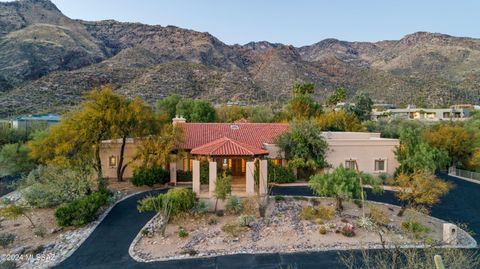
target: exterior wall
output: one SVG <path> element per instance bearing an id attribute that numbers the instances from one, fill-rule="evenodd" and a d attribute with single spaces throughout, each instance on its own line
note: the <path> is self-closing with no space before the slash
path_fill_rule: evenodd
<path id="1" fill-rule="evenodd" d="M 104 177 L 109 178 L 117 178 L 116 172 L 117 170 L 117 166 L 111 167 L 109 164 L 109 158 L 112 156 L 116 156 L 117 160 L 117 165 L 119 159 L 121 144 L 112 142 L 114 143 L 103 143 L 100 153 L 100 156 L 102 164 L 102 172 Z M 132 142 L 127 142 L 125 149 L 124 158 L 124 164 L 131 161 L 135 155 L 138 145 Z M 135 164 L 129 164 L 126 169 L 124 173 L 124 178 L 127 179 L 132 177 Z"/>
<path id="2" fill-rule="evenodd" d="M 345 165 L 345 161 L 350 160 L 356 161 L 359 170 L 371 174 L 375 174 L 384 173 L 393 174 L 398 165 L 394 152 L 395 148 L 399 145 L 399 141 L 396 139 L 387 139 L 379 138 L 379 134 L 371 133 L 331 133 L 331 137 L 326 139 L 329 145 L 329 150 L 326 157 L 328 163 L 337 168 L 341 164 Z M 375 171 L 375 160 L 385 160 L 385 171 Z M 328 137 L 328 133 L 323 135 Z M 369 135 L 371 139 L 367 139 Z"/>

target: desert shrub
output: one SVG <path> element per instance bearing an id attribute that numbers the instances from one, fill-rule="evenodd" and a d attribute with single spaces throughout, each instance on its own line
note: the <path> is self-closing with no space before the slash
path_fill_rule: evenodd
<path id="1" fill-rule="evenodd" d="M 390 220 L 387 213 L 379 207 L 375 206 L 370 204 L 369 206 L 368 204 L 369 212 L 369 216 L 374 223 L 381 226 L 385 226 L 389 224 L 390 222 Z"/>
<path id="2" fill-rule="evenodd" d="M 335 215 L 335 211 L 333 208 L 326 206 L 320 206 L 317 208 L 311 207 L 313 206 L 307 206 L 309 207 L 304 207 L 300 213 L 299 217 L 303 220 L 312 220 L 316 219 L 329 220 L 333 219 Z"/>
<path id="3" fill-rule="evenodd" d="M 188 237 L 189 233 L 183 228 L 181 227 L 178 232 L 178 236 L 181 238 L 183 238 Z"/>
<path id="4" fill-rule="evenodd" d="M 284 196 L 278 195 L 274 196 L 274 198 L 275 202 L 279 202 L 284 201 L 286 200 Z"/>
<path id="5" fill-rule="evenodd" d="M 355 234 L 355 227 L 354 225 L 350 223 L 346 223 L 343 227 L 341 231 L 342 235 L 346 236 L 347 237 L 353 237 Z"/>
<path id="6" fill-rule="evenodd" d="M 415 238 L 418 239 L 422 237 L 424 235 L 430 232 L 430 228 L 422 224 L 417 221 L 410 219 L 407 220 L 402 222 L 401 226 L 403 231 L 404 231 L 411 235 Z"/>
<path id="7" fill-rule="evenodd" d="M 289 183 L 294 182 L 296 181 L 296 177 L 292 170 L 290 168 L 277 164 L 273 163 L 270 159 L 268 162 L 268 182 L 271 183 Z"/>
<path id="8" fill-rule="evenodd" d="M 250 227 L 255 220 L 255 216 L 251 215 L 241 215 L 239 218 L 239 222 L 240 226 L 245 227 Z"/>
<path id="9" fill-rule="evenodd" d="M 3 198 L 1 203 L 5 205 L 9 205 L 13 203 L 13 202 L 10 198 L 6 197 Z"/>
<path id="10" fill-rule="evenodd" d="M 254 215 L 256 214 L 258 209 L 258 205 L 257 198 L 255 197 L 248 197 L 243 200 L 243 208 L 242 213 L 245 214 L 250 215 Z"/>
<path id="11" fill-rule="evenodd" d="M 209 209 L 209 203 L 203 200 L 200 200 L 196 202 L 191 210 L 191 212 L 195 215 L 199 215 L 207 213 Z"/>
<path id="12" fill-rule="evenodd" d="M 317 209 L 317 217 L 324 220 L 332 220 L 335 216 L 335 212 L 334 208 L 327 206 L 319 206 Z"/>
<path id="13" fill-rule="evenodd" d="M 227 200 L 225 207 L 226 211 L 233 214 L 239 214 L 243 209 L 243 204 L 242 200 L 238 197 L 234 196 L 230 196 Z"/>
<path id="14" fill-rule="evenodd" d="M 309 206 L 302 208 L 302 209 L 299 216 L 301 220 L 311 220 L 316 219 L 316 215 L 317 213 L 314 207 Z"/>
<path id="15" fill-rule="evenodd" d="M 182 182 L 187 182 L 192 181 L 192 173 L 191 171 L 187 171 L 177 170 L 177 181 Z"/>
<path id="16" fill-rule="evenodd" d="M 36 227 L 38 228 L 34 228 L 33 232 L 35 236 L 39 237 L 44 238 L 47 232 L 46 228 L 44 227 Z"/>
<path id="17" fill-rule="evenodd" d="M 111 193 L 105 190 L 102 190 L 85 197 L 79 198 L 56 209 L 55 215 L 58 225 L 63 226 L 81 226 L 93 221 L 96 217 L 100 208 L 104 206 L 108 203 Z"/>
<path id="18" fill-rule="evenodd" d="M 372 231 L 375 227 L 375 224 L 370 217 L 359 217 L 356 222 L 359 227 L 364 229 Z"/>
<path id="19" fill-rule="evenodd" d="M 218 223 L 218 219 L 214 217 L 210 218 L 208 221 L 208 225 L 216 225 Z"/>
<path id="20" fill-rule="evenodd" d="M 1 245 L 4 249 L 5 248 L 9 245 L 13 243 L 16 237 L 14 234 L 8 233 L 0 233 L 0 247 Z"/>
<path id="21" fill-rule="evenodd" d="M 138 202 L 138 206 L 137 207 L 140 212 L 154 211 L 158 212 L 163 209 L 162 206 L 168 204 L 170 208 L 169 213 L 172 217 L 180 213 L 184 213 L 189 212 L 194 207 L 195 203 L 195 194 L 191 189 L 183 188 L 172 188 L 167 193 L 154 196 L 147 197 Z M 164 200 L 168 200 L 170 203 L 164 203 Z"/>
<path id="22" fill-rule="evenodd" d="M 324 227 L 323 225 L 319 227 L 319 233 L 323 235 L 326 234 L 327 230 L 326 231 L 325 225 Z"/>
<path id="23" fill-rule="evenodd" d="M 317 218 L 315 222 L 317 223 L 315 224 L 322 225 L 325 223 L 322 219 L 318 218 L 318 220 Z"/>
<path id="24" fill-rule="evenodd" d="M 13 269 L 17 268 L 17 265 L 15 261 L 7 260 L 6 261 L 0 262 L 0 269 Z"/>
<path id="25" fill-rule="evenodd" d="M 200 183 L 203 184 L 209 184 L 209 164 L 208 160 L 204 159 L 203 158 L 200 162 Z"/>
<path id="26" fill-rule="evenodd" d="M 242 227 L 240 224 L 236 223 L 228 223 L 221 227 L 223 232 L 233 237 L 237 237 L 244 233 L 246 231 L 246 227 Z"/>
<path id="27" fill-rule="evenodd" d="M 159 166 L 146 167 L 142 166 L 134 169 L 133 176 L 131 180 L 133 185 L 137 186 L 141 186 L 145 185 L 151 187 L 156 184 L 164 184 L 168 182 L 170 178 L 170 173 L 166 170 Z"/>
<path id="28" fill-rule="evenodd" d="M 63 203 L 67 203 L 79 198 L 85 196 L 91 192 L 91 189 L 95 187 L 95 183 L 94 176 L 91 169 L 82 169 L 70 168 L 50 165 L 48 166 L 40 166 L 32 172 L 20 182 L 20 187 L 22 195 L 29 205 L 40 208 L 53 208 Z"/>

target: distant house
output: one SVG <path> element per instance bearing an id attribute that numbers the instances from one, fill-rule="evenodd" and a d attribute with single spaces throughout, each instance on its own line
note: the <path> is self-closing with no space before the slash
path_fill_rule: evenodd
<path id="1" fill-rule="evenodd" d="M 276 138 L 289 129 L 289 124 L 278 123 L 186 123 L 184 118 L 176 118 L 172 121 L 184 130 L 184 142 L 180 147 L 188 153 L 185 157 L 169 164 L 171 183 L 176 184 L 177 180 L 177 171 L 191 172 L 193 190 L 199 197 L 206 198 L 213 197 L 217 175 L 217 170 L 222 167 L 230 170 L 233 177 L 233 190 L 237 196 L 249 196 L 257 193 L 266 194 L 267 188 L 268 158 L 277 164 L 287 165 L 288 161 L 279 147 L 275 144 Z M 321 134 L 330 146 L 326 158 L 327 162 L 334 167 L 342 165 L 372 174 L 388 173 L 392 174 L 398 165 L 393 151 L 399 144 L 398 139 L 388 139 L 380 138 L 380 134 L 376 133 L 346 132 L 325 132 Z M 110 140 L 102 142 L 101 156 L 103 174 L 107 178 L 115 178 L 121 144 L 121 140 Z M 125 158 L 128 163 L 134 157 L 139 140 L 129 139 L 125 149 Z M 200 184 L 200 159 L 208 163 L 208 184 Z M 132 177 L 134 167 L 130 166 L 125 171 L 125 178 Z M 255 183 L 255 175 L 258 168 L 258 187 Z M 254 163 L 258 161 L 258 166 Z"/>
<path id="2" fill-rule="evenodd" d="M 19 117 L 11 121 L 11 127 L 17 129 L 23 129 L 34 128 L 38 126 L 46 127 L 52 125 L 59 123 L 60 119 L 60 116 L 55 114 L 47 114 L 43 115 L 35 115 L 25 116 Z"/>
<path id="3" fill-rule="evenodd" d="M 456 107 L 449 108 L 431 109 L 410 107 L 402 109 L 389 109 L 382 111 L 372 111 L 372 119 L 377 120 L 381 118 L 395 119 L 412 120 L 431 121 L 454 120 L 463 120 L 467 119 L 470 115 L 470 110 L 465 108 L 454 108 Z"/>

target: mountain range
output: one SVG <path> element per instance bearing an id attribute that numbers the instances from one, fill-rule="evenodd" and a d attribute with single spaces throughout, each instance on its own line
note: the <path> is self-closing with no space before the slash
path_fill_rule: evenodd
<path id="1" fill-rule="evenodd" d="M 357 91 L 368 92 L 375 101 L 399 105 L 414 104 L 428 106 L 443 106 L 455 103 L 480 103 L 480 39 L 451 36 L 437 33 L 417 32 L 396 40 L 373 42 L 350 42 L 333 39 L 326 39 L 312 45 L 299 47 L 265 41 L 253 42 L 243 45 L 227 45 L 210 34 L 171 26 L 149 25 L 138 23 L 127 23 L 110 20 L 100 21 L 86 21 L 67 18 L 50 0 L 20 0 L 13 2 L 0 2 L 0 117 L 34 113 L 61 112 L 78 103 L 86 91 L 104 84 L 110 84 L 118 92 L 132 97 L 139 96 L 152 105 L 160 98 L 176 93 L 186 97 L 207 99 L 215 103 L 222 103 L 232 100 L 241 100 L 251 104 L 270 102 L 281 103 L 290 97 L 292 85 L 296 82 L 312 82 L 316 84 L 315 98 L 322 100 L 337 87 L 344 87 L 351 98 Z"/>

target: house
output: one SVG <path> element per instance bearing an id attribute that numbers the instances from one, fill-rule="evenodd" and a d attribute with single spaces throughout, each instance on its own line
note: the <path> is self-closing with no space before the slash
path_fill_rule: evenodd
<path id="1" fill-rule="evenodd" d="M 464 120 L 468 118 L 470 114 L 469 109 L 463 108 L 444 108 L 438 109 L 416 108 L 412 106 L 408 106 L 407 108 L 401 109 L 388 109 L 384 111 L 372 111 L 372 119 L 376 120 L 382 118 L 397 119 L 412 120 L 431 121 L 454 120 Z"/>
<path id="2" fill-rule="evenodd" d="M 34 115 L 18 117 L 15 119 L 11 121 L 11 127 L 17 129 L 26 129 L 40 127 L 48 127 L 48 126 L 56 124 L 60 122 L 60 116 L 55 114 L 47 114 L 45 115 Z"/>
<path id="3" fill-rule="evenodd" d="M 184 118 L 174 118 L 173 123 L 181 127 L 184 132 L 184 142 L 180 147 L 187 153 L 185 158 L 171 162 L 168 166 L 172 184 L 177 184 L 177 170 L 192 172 L 192 189 L 201 198 L 213 198 L 218 171 L 221 167 L 230 169 L 232 176 L 232 191 L 238 196 L 249 196 L 267 193 L 268 159 L 277 164 L 287 165 L 287 163 L 281 150 L 275 143 L 277 137 L 288 130 L 289 124 L 278 123 L 186 123 Z M 325 132 L 321 134 L 330 146 L 325 160 L 334 167 L 341 165 L 352 168 L 357 168 L 362 171 L 373 174 L 387 173 L 392 175 L 398 164 L 395 159 L 394 150 L 399 144 L 399 140 L 380 138 L 380 134 L 376 133 L 346 132 Z M 105 177 L 115 179 L 121 140 L 109 140 L 104 142 L 101 151 L 102 168 Z M 125 148 L 125 160 L 132 160 L 139 142 L 134 139 L 129 139 Z M 208 165 L 208 184 L 201 184 L 200 179 L 201 163 Z M 133 173 L 133 167 L 129 166 L 125 172 L 125 178 L 131 177 Z M 258 184 L 255 184 L 255 174 L 258 168 Z M 254 163 L 258 161 L 258 166 Z"/>

